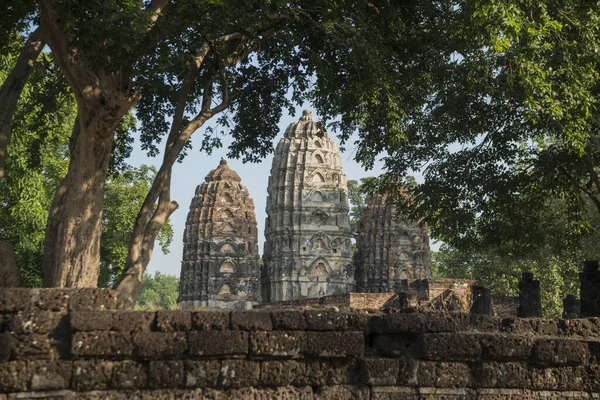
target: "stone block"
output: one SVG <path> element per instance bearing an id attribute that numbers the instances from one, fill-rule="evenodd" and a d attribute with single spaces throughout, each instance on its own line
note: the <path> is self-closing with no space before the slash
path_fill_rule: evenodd
<path id="1" fill-rule="evenodd" d="M 184 386 L 189 388 L 194 387 L 213 387 L 217 386 L 219 376 L 221 368 L 221 362 L 218 360 L 185 360 L 184 365 L 184 371 L 185 375 L 184 380 Z"/>
<path id="2" fill-rule="evenodd" d="M 156 312 L 156 329 L 159 331 L 171 332 L 174 331 L 189 331 L 191 328 L 191 314 L 189 311 L 181 310 L 164 310 Z"/>
<path id="3" fill-rule="evenodd" d="M 481 344 L 482 352 L 482 358 L 487 360 L 500 361 L 527 361 L 530 355 L 534 340 L 532 337 L 517 336 L 497 334 L 482 334 L 477 336 Z"/>
<path id="4" fill-rule="evenodd" d="M 395 357 L 410 355 L 417 357 L 421 357 L 422 349 L 422 342 L 418 334 L 407 334 L 372 334 L 368 340 L 369 348 L 367 349 L 370 354 Z"/>
<path id="5" fill-rule="evenodd" d="M 362 370 L 364 374 L 364 383 L 370 386 L 392 386 L 396 385 L 398 379 L 400 368 L 400 360 L 387 358 L 366 358 L 361 361 Z"/>
<path id="6" fill-rule="evenodd" d="M 476 315 L 472 314 L 470 317 L 470 326 L 472 331 L 481 332 L 498 332 L 500 325 L 500 319 L 494 316 L 486 315 Z"/>
<path id="7" fill-rule="evenodd" d="M 202 400 L 254 400 L 257 398 L 256 395 L 259 390 L 252 388 L 242 388 L 238 389 L 204 389 Z M 268 389 L 261 389 L 267 392 L 269 396 L 272 394 Z M 261 397 L 267 399 L 278 399 L 277 397 Z"/>
<path id="8" fill-rule="evenodd" d="M 481 354 L 481 346 L 477 336 L 472 334 L 448 333 L 430 333 L 422 335 L 423 345 L 423 359 L 427 360 L 450 361 L 474 361 L 480 358 Z"/>
<path id="9" fill-rule="evenodd" d="M 600 340 L 588 340 L 590 341 L 585 341 L 587 342 L 590 353 L 590 358 L 589 363 L 592 364 L 599 364 L 600 366 Z"/>
<path id="10" fill-rule="evenodd" d="M 583 272 L 579 274 L 581 283 L 580 288 L 580 317 L 596 317 L 600 316 L 600 279 L 599 262 L 596 260 L 589 260 L 584 262 L 584 267 Z"/>
<path id="11" fill-rule="evenodd" d="M 30 378 L 30 375 L 27 369 L 27 365 L 25 361 L 14 361 L 12 362 L 0 362 L 0 393 L 20 392 L 27 390 L 28 383 Z"/>
<path id="12" fill-rule="evenodd" d="M 285 386 L 287 387 L 269 388 L 265 388 L 255 389 L 254 398 L 256 400 L 314 400 L 312 387 L 299 387 Z"/>
<path id="13" fill-rule="evenodd" d="M 595 392 L 600 393 L 600 378 L 599 380 L 600 374 L 600 364 L 596 363 L 588 364 L 585 369 L 586 371 L 586 378 L 584 382 L 584 386 L 583 389 L 590 392 Z M 599 393 L 598 398 L 600 398 L 600 394 Z"/>
<path id="14" fill-rule="evenodd" d="M 27 375 L 29 379 L 29 390 L 36 391 L 60 390 L 70 388 L 72 373 L 72 362 L 67 360 L 57 360 L 53 361 L 30 361 L 27 365 Z"/>
<path id="15" fill-rule="evenodd" d="M 133 336 L 134 355 L 141 359 L 153 360 L 170 359 L 179 359 L 183 357 L 187 350 L 186 334 L 182 332 L 140 332 Z"/>
<path id="16" fill-rule="evenodd" d="M 398 385 L 405 386 L 418 386 L 419 382 L 418 376 L 419 370 L 419 365 L 420 361 L 407 357 L 399 358 L 399 366 Z"/>
<path id="17" fill-rule="evenodd" d="M 471 387 L 471 372 L 468 364 L 465 363 L 453 362 L 419 361 L 417 374 L 419 387 L 433 387 L 440 388 L 467 387 Z"/>
<path id="18" fill-rule="evenodd" d="M 531 390 L 517 389 L 479 389 L 477 394 L 479 399 L 484 400 L 552 400 L 566 399 L 577 400 L 589 399 L 590 398 L 587 393 L 583 392 L 575 391 L 564 392 Z"/>
<path id="19" fill-rule="evenodd" d="M 90 357 L 95 357 L 111 359 L 130 357 L 133 353 L 133 345 L 131 336 L 128 333 L 104 331 L 97 331 L 93 332 L 77 332 L 73 334 L 71 346 L 71 352 L 74 356 L 79 358 Z"/>
<path id="20" fill-rule="evenodd" d="M 112 396 L 124 394 L 126 397 L 122 399 L 117 397 L 118 400 L 127 400 L 131 399 L 140 400 L 194 400 L 203 399 L 203 389 L 194 389 L 190 390 L 180 389 L 155 389 L 151 390 L 136 391 L 131 393 L 125 392 L 110 392 L 111 397 L 110 400 L 113 400 Z M 97 400 L 97 398 L 92 399 Z"/>
<path id="21" fill-rule="evenodd" d="M 46 334 L 16 334 L 11 336 L 11 352 L 10 357 L 14 360 L 50 360 L 59 358 L 58 345 L 60 344 L 53 338 Z"/>
<path id="22" fill-rule="evenodd" d="M 74 311 L 85 310 L 113 310 L 117 309 L 117 299 L 116 292 L 112 290 L 106 289 L 85 288 L 83 289 L 76 289 L 70 292 L 69 293 L 69 308 Z"/>
<path id="23" fill-rule="evenodd" d="M 554 319 L 532 318 L 530 322 L 534 331 L 536 335 L 541 336 L 559 336 L 562 332 L 561 326 L 562 324 L 560 320 Z"/>
<path id="24" fill-rule="evenodd" d="M 72 311 L 70 314 L 70 323 L 72 330 L 85 332 L 90 331 L 107 331 L 112 329 L 113 324 L 114 312 L 110 310 L 105 310 L 101 311 Z"/>
<path id="25" fill-rule="evenodd" d="M 69 307 L 72 295 L 79 290 L 86 290 L 84 289 L 74 289 L 54 288 L 32 289 L 27 289 L 23 288 L 22 290 L 26 292 L 30 292 L 31 300 L 31 307 L 38 310 L 59 311 L 66 311 Z"/>
<path id="26" fill-rule="evenodd" d="M 175 361 L 172 360 L 168 361 L 150 361 L 148 372 L 148 383 L 151 388 L 176 388 L 182 385 L 184 378 L 184 362 L 179 360 Z"/>
<path id="27" fill-rule="evenodd" d="M 32 290 L 30 288 L 29 290 L 20 288 L 0 288 L 0 312 L 10 313 L 30 309 L 31 305 Z"/>
<path id="28" fill-rule="evenodd" d="M 4 331 L 20 334 L 37 333 L 47 334 L 52 332 L 58 328 L 61 323 L 66 322 L 66 312 L 58 312 L 35 310 L 30 310 L 26 311 L 22 311 L 12 314 L 6 316 L 4 323 Z"/>
<path id="29" fill-rule="evenodd" d="M 263 311 L 233 311 L 231 314 L 231 328 L 235 330 L 258 331 L 269 331 L 273 329 L 270 313 Z"/>
<path id="30" fill-rule="evenodd" d="M 418 313 L 399 313 L 397 314 L 391 314 L 374 316 L 370 321 L 369 331 L 376 333 L 419 333 L 423 331 L 425 320 L 425 315 Z"/>
<path id="31" fill-rule="evenodd" d="M 297 357 L 302 353 L 306 351 L 306 332 L 298 331 L 282 331 L 260 332 L 250 333 L 250 351 L 253 356 L 258 356 Z"/>
<path id="32" fill-rule="evenodd" d="M 128 332 L 151 331 L 154 325 L 156 314 L 155 312 L 141 311 L 120 311 L 113 314 L 112 329 L 117 331 Z"/>
<path id="33" fill-rule="evenodd" d="M 509 333 L 517 335 L 534 335 L 535 333 L 530 320 L 525 318 L 517 318 L 509 317 L 501 319 L 500 324 L 500 331 L 504 333 Z"/>
<path id="34" fill-rule="evenodd" d="M 590 357 L 590 351 L 587 343 L 583 341 L 563 339 L 537 339 L 534 344 L 532 355 L 532 362 L 541 366 L 564 365 L 576 365 L 585 363 Z"/>
<path id="35" fill-rule="evenodd" d="M 334 358 L 320 361 L 306 361 L 305 366 L 306 374 L 304 383 L 312 386 L 341 385 L 354 384 L 359 385 L 364 382 L 364 375 L 361 371 L 360 365 L 357 360 L 345 358 Z"/>
<path id="36" fill-rule="evenodd" d="M 229 388 L 252 387 L 258 384 L 260 373 L 260 363 L 255 361 L 226 359 L 221 361 L 221 366 L 218 381 L 218 385 L 225 388 Z"/>
<path id="37" fill-rule="evenodd" d="M 110 386 L 112 378 L 113 365 L 113 361 L 95 360 L 87 360 L 83 361 L 74 361 L 73 365 L 72 388 L 78 391 L 101 390 L 107 390 Z"/>
<path id="38" fill-rule="evenodd" d="M 324 386 L 317 388 L 314 392 L 314 399 L 317 400 L 341 399 L 350 400 L 370 400 L 370 392 L 368 387 L 362 386 L 338 385 L 333 386 Z"/>
<path id="39" fill-rule="evenodd" d="M 464 312 L 437 312 L 431 313 L 424 314 L 425 318 L 423 322 L 423 332 L 460 332 L 469 330 L 470 320 L 469 314 Z"/>
<path id="40" fill-rule="evenodd" d="M 0 363 L 3 362 L 10 360 L 12 344 L 12 339 L 10 335 L 6 333 L 0 333 Z"/>
<path id="41" fill-rule="evenodd" d="M 373 387 L 372 389 L 371 400 L 419 400 L 418 392 L 417 389 L 408 387 L 397 387 L 393 386 L 391 387 Z"/>
<path id="42" fill-rule="evenodd" d="M 260 386 L 271 386 L 275 387 L 282 386 L 307 384 L 306 381 L 306 370 L 305 363 L 292 360 L 271 360 L 261 362 L 260 371 Z"/>
<path id="43" fill-rule="evenodd" d="M 238 354 L 243 355 L 247 354 L 248 350 L 248 332 L 240 331 L 203 331 L 195 332 L 193 331 L 189 333 L 188 340 L 189 354 L 192 356 L 207 356 L 234 355 Z"/>
<path id="44" fill-rule="evenodd" d="M 192 330 L 208 331 L 215 330 L 225 330 L 229 329 L 230 323 L 230 312 L 202 311 L 196 311 L 191 313 Z"/>
<path id="45" fill-rule="evenodd" d="M 306 310 L 305 315 L 308 327 L 308 330 L 323 331 L 330 331 L 347 330 L 348 326 L 348 318 L 347 314 L 341 313 L 339 311 L 331 310 Z"/>
<path id="46" fill-rule="evenodd" d="M 259 389 L 253 388 L 226 389 L 218 389 L 208 388 L 203 390 L 203 400 L 254 400 L 257 398 L 256 396 Z"/>
<path id="47" fill-rule="evenodd" d="M 278 330 L 306 330 L 308 326 L 304 312 L 302 310 L 298 310 L 288 311 L 283 310 L 281 311 L 271 311 L 271 317 L 273 329 Z"/>
<path id="48" fill-rule="evenodd" d="M 491 388 L 514 388 L 525 389 L 530 387 L 531 376 L 526 363 L 518 362 L 481 362 L 473 365 L 472 368 L 473 382 L 476 387 Z"/>
<path id="49" fill-rule="evenodd" d="M 144 363 L 128 360 L 124 361 L 116 361 L 113 363 L 111 383 L 111 387 L 115 389 L 142 389 L 147 387 L 148 375 L 148 366 Z"/>
<path id="50" fill-rule="evenodd" d="M 476 398 L 476 392 L 473 390 L 465 388 L 442 388 L 444 389 L 436 388 L 422 387 L 418 389 L 419 397 L 420 399 L 439 400 L 470 400 Z"/>
<path id="51" fill-rule="evenodd" d="M 363 355 L 365 350 L 365 340 L 363 332 L 350 331 L 344 332 L 312 332 L 308 331 L 306 336 L 307 340 L 306 353 L 323 357 L 359 357 Z"/>
<path id="52" fill-rule="evenodd" d="M 586 370 L 583 366 L 565 366 L 561 367 L 541 368 L 531 368 L 531 389 L 556 390 L 564 390 L 568 391 L 573 390 L 578 390 L 582 388 L 587 378 Z"/>
<path id="53" fill-rule="evenodd" d="M 519 304 L 517 312 L 517 316 L 522 318 L 541 317 L 542 312 L 540 288 L 540 284 L 539 280 L 533 280 L 533 274 L 529 272 L 524 272 L 520 281 L 519 282 Z"/>
<path id="54" fill-rule="evenodd" d="M 471 285 L 472 295 L 472 303 L 470 311 L 471 314 L 475 314 L 492 315 L 493 313 L 491 298 L 490 290 L 485 287 L 477 285 Z"/>
<path id="55" fill-rule="evenodd" d="M 568 336 L 574 337 L 593 338 L 600 338 L 600 318 L 589 318 L 583 319 L 560 320 L 560 328 L 563 333 Z"/>

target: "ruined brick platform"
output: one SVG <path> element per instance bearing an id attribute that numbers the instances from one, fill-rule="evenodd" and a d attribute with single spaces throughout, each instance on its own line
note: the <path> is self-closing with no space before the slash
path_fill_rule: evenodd
<path id="1" fill-rule="evenodd" d="M 94 289 L 60 290 L 5 289 L 0 291 L 0 399 L 32 398 L 85 399 L 385 399 L 592 399 L 600 396 L 600 319 L 547 320 L 470 316 L 464 313 L 401 313 L 387 314 L 330 308 L 299 309 L 270 309 L 250 311 L 182 311 L 133 312 L 119 310 L 114 292 Z"/>

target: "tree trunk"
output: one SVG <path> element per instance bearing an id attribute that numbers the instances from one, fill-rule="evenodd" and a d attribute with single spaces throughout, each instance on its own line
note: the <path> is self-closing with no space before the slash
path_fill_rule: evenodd
<path id="1" fill-rule="evenodd" d="M 96 287 L 100 268 L 100 248 L 101 226 L 105 183 L 116 126 L 129 109 L 129 105 L 109 103 L 102 106 L 80 105 L 71 140 L 69 168 L 56 193 L 50 208 L 46 232 L 43 263 L 44 277 L 43 284 L 47 287 Z M 102 96 L 105 100 L 111 96 Z"/>
<path id="2" fill-rule="evenodd" d="M 12 118 L 22 91 L 30 75 L 34 68 L 34 65 L 44 45 L 40 28 L 36 28 L 31 34 L 21 50 L 19 57 L 15 66 L 0 89 L 0 180 L 4 178 L 5 174 L 5 162 L 7 155 L 7 148 L 10 142 L 11 128 Z"/>
<path id="3" fill-rule="evenodd" d="M 20 287 L 22 283 L 20 272 L 16 262 L 14 251 L 12 245 L 7 242 L 0 241 L 0 287 Z"/>

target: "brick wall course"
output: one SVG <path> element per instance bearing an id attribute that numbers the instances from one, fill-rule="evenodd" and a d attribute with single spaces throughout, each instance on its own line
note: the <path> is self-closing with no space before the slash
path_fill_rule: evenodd
<path id="1" fill-rule="evenodd" d="M 388 399 L 521 399 L 600 398 L 600 320 L 596 318 L 562 320 L 522 319 L 511 317 L 471 316 L 461 313 L 381 313 L 332 308 L 296 309 L 269 308 L 253 311 L 168 311 L 146 312 L 119 311 L 110 296 L 91 290 L 96 299 L 88 301 L 74 296 L 72 291 L 52 289 L 50 294 L 36 289 L 28 301 L 14 294 L 21 305 L 13 306 L 6 303 L 6 293 L 0 293 L 5 302 L 1 317 L 4 322 L 0 338 L 0 400 L 17 398 L 160 399 L 191 398 L 289 399 L 348 398 Z"/>

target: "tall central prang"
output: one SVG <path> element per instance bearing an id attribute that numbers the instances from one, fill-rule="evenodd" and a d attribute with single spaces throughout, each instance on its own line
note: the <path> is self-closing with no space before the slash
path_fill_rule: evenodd
<path id="1" fill-rule="evenodd" d="M 291 300 L 347 293 L 354 288 L 354 269 L 351 264 L 352 256 L 351 233 L 349 226 L 348 192 L 346 178 L 342 170 L 339 148 L 322 126 L 315 121 L 310 110 L 305 110 L 299 122 L 290 124 L 276 149 L 269 180 L 266 211 L 267 215 L 265 231 L 264 265 L 261 272 L 262 301 L 269 302 Z"/>

